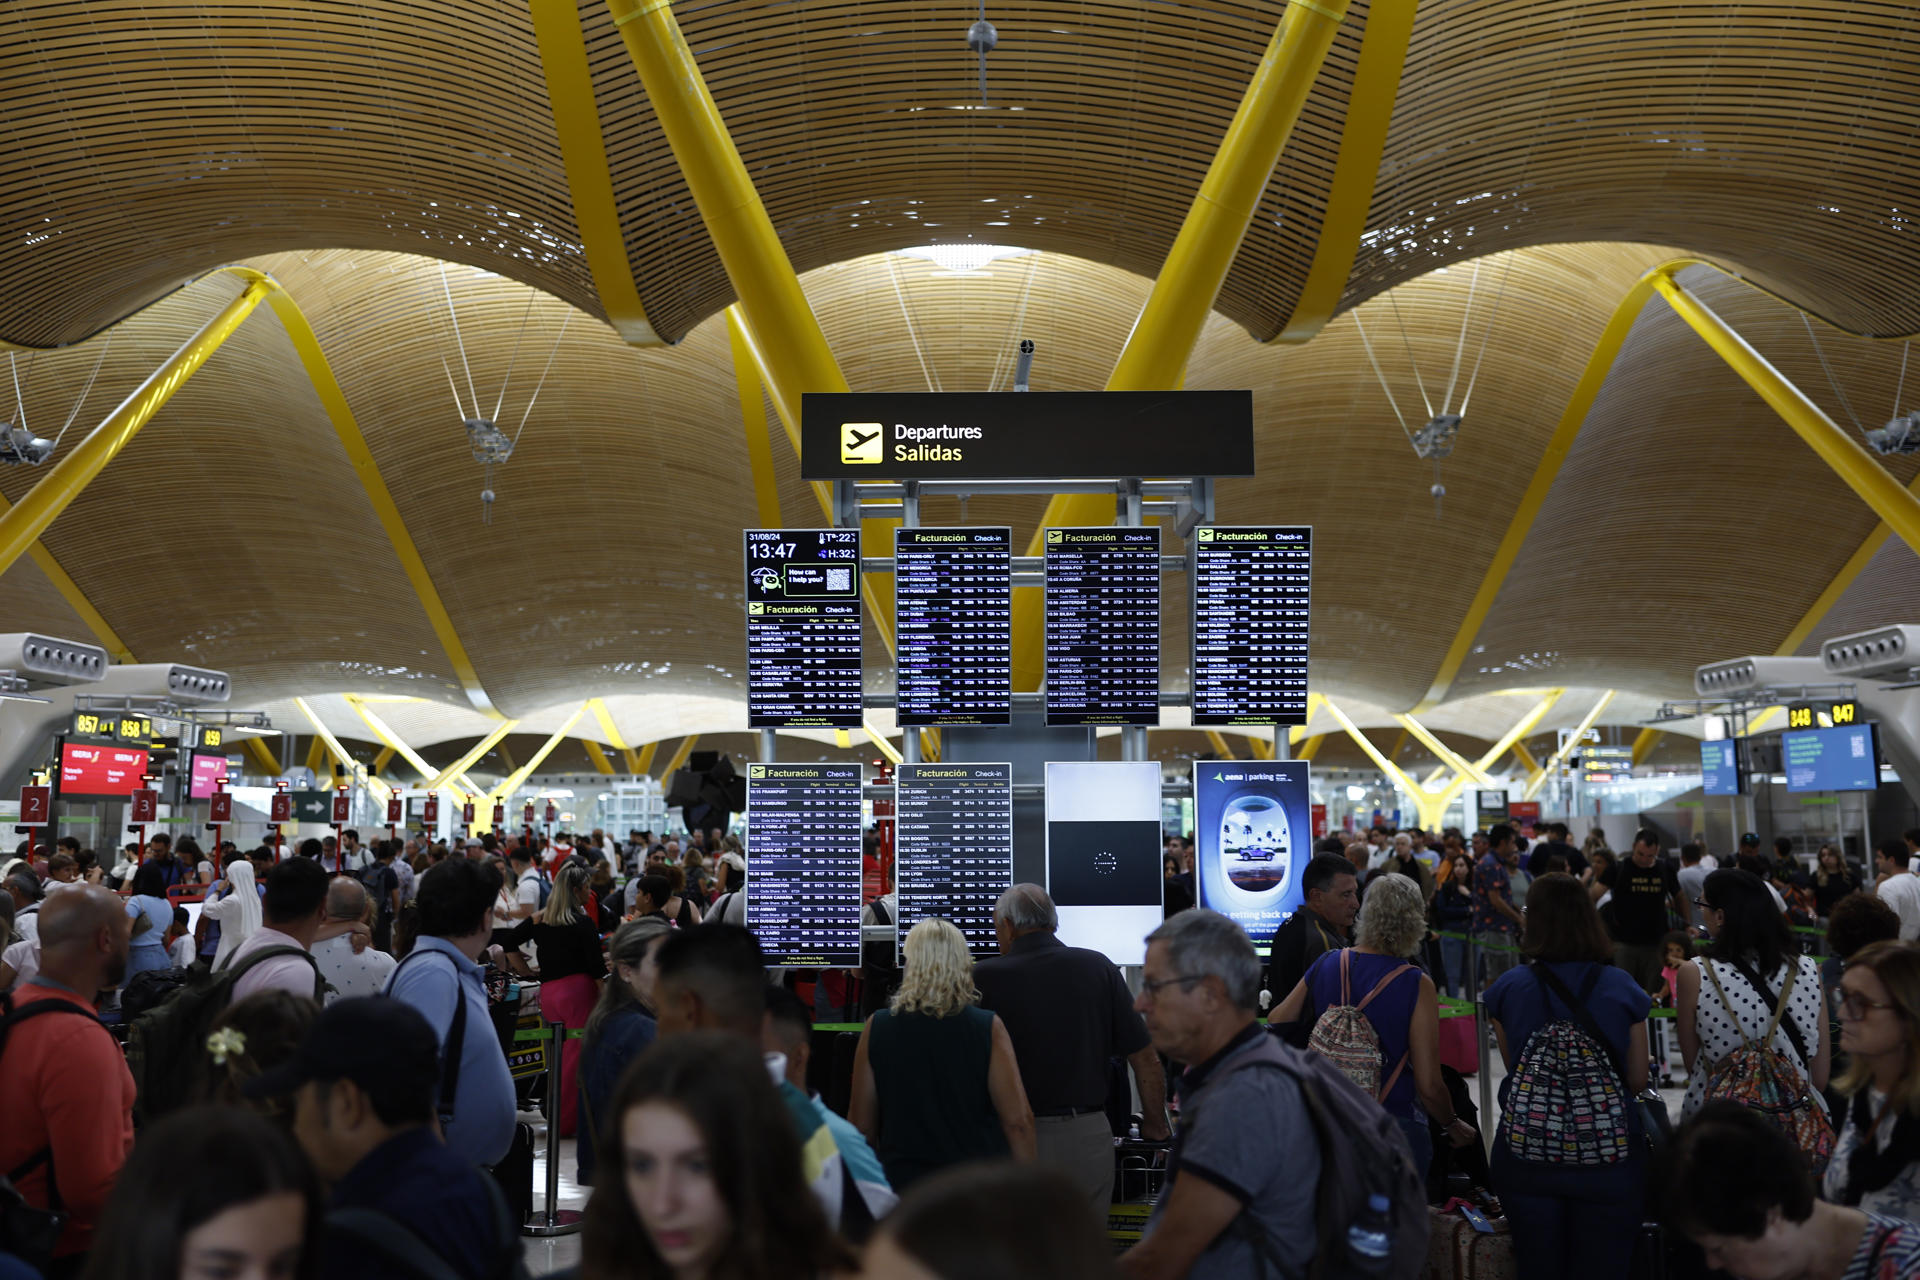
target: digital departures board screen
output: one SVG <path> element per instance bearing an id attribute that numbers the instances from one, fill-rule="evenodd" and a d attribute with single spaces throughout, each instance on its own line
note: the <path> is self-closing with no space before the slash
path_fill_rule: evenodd
<path id="1" fill-rule="evenodd" d="M 745 530 L 748 713 L 750 728 L 857 727 L 862 723 L 863 666 L 859 531 L 827 529 Z"/>
<path id="2" fill-rule="evenodd" d="M 770 966 L 854 966 L 860 964 L 862 861 L 862 768 L 858 765 L 752 763 L 748 767 L 747 817 L 747 926 L 756 936 Z"/>
<path id="3" fill-rule="evenodd" d="M 1310 635 L 1311 527 L 1213 526 L 1196 529 L 1192 655 L 1192 723 L 1196 725 L 1299 725 L 1307 722 Z"/>
<path id="4" fill-rule="evenodd" d="M 1047 528 L 1044 541 L 1045 611 L 1046 723 L 1051 726 L 1108 725 L 1153 726 L 1159 723 L 1160 663 L 1160 535 L 1157 528 Z"/>
<path id="5" fill-rule="evenodd" d="M 914 925 L 931 916 L 945 917 L 962 931 L 976 960 L 998 953 L 992 912 L 999 897 L 1012 883 L 1012 764 L 949 764 L 898 765 L 896 769 L 896 916 L 901 942 Z"/>
<path id="6" fill-rule="evenodd" d="M 1011 531 L 1008 527 L 899 529 L 895 530 L 896 721 L 906 728 L 957 725 L 1004 726 L 1011 723 Z"/>

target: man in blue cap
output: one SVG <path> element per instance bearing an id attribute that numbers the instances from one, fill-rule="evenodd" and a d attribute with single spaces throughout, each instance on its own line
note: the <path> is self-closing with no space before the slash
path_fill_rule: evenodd
<path id="1" fill-rule="evenodd" d="M 294 1134 L 331 1192 L 320 1270 L 321 1280 L 372 1280 L 377 1277 L 453 1274 L 468 1280 L 491 1280 L 509 1274 L 518 1253 L 518 1224 L 509 1220 L 505 1197 L 493 1180 L 444 1144 L 432 1126 L 440 1077 L 438 1037 L 421 1012 L 390 996 L 340 1000 L 321 1010 L 291 1060 L 247 1083 L 245 1094 L 251 1097 L 295 1096 Z"/>

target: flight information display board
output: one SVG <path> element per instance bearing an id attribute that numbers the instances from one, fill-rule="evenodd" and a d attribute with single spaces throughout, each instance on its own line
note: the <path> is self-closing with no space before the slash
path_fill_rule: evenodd
<path id="1" fill-rule="evenodd" d="M 857 765 L 767 763 L 748 765 L 746 925 L 756 936 L 771 966 L 854 966 L 860 964 L 862 852 L 862 767 Z"/>
<path id="2" fill-rule="evenodd" d="M 855 727 L 862 723 L 863 663 L 858 530 L 815 529 L 744 530 L 746 589 L 748 715 L 750 728 Z"/>
<path id="3" fill-rule="evenodd" d="M 1704 794 L 1708 796 L 1736 796 L 1742 793 L 1744 780 L 1737 739 L 1728 738 L 1711 741 L 1701 740 L 1700 747 Z"/>
<path id="4" fill-rule="evenodd" d="M 1192 654 L 1192 723 L 1196 725 L 1299 725 L 1307 722 L 1312 527 L 1203 526 L 1196 530 Z"/>
<path id="5" fill-rule="evenodd" d="M 1011 530 L 1007 527 L 899 529 L 895 530 L 896 723 L 908 727 L 959 725 L 1004 726 L 1011 723 Z"/>
<path id="6" fill-rule="evenodd" d="M 1158 725 L 1160 681 L 1160 535 L 1157 528 L 1047 528 L 1044 540 L 1046 723 L 1050 725 Z"/>
<path id="7" fill-rule="evenodd" d="M 1836 791 L 1875 791 L 1879 784 L 1877 743 L 1873 723 L 1864 723 L 1841 727 L 1782 733 L 1782 756 L 1789 793 Z"/>
<path id="8" fill-rule="evenodd" d="M 976 959 L 998 953 L 992 912 L 999 897 L 1012 883 L 1012 767 L 1010 763 L 897 765 L 895 830 L 897 910 L 896 919 L 901 942 L 913 926 L 929 916 L 943 916 L 962 930 Z"/>

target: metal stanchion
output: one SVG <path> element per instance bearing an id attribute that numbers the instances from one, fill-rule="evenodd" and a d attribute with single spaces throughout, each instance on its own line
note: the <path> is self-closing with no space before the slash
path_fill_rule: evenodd
<path id="1" fill-rule="evenodd" d="M 1482 1142 L 1490 1156 L 1494 1131 L 1492 1088 L 1491 1083 L 1491 1034 L 1487 1011 L 1480 999 L 1477 939 L 1469 930 L 1466 948 L 1467 958 L 1467 998 L 1474 1004 L 1479 1064 L 1478 1079 L 1478 1101 Z"/>
<path id="2" fill-rule="evenodd" d="M 551 1021 L 546 1024 L 550 1055 L 548 1059 L 546 1088 L 548 1117 L 546 1147 L 545 1205 L 543 1210 L 535 1210 L 523 1226 L 521 1235 L 542 1238 L 574 1234 L 580 1231 L 582 1214 L 578 1211 L 558 1208 L 559 1180 L 559 1130 L 561 1126 L 561 1085 L 562 1063 L 567 1028 L 563 1022 Z"/>

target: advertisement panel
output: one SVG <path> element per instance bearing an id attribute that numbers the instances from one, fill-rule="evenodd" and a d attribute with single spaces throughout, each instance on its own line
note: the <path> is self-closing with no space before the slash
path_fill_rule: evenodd
<path id="1" fill-rule="evenodd" d="M 1101 952 L 1117 965 L 1136 965 L 1145 962 L 1145 938 L 1164 918 L 1159 763 L 1145 762 L 1047 762 L 1045 791 L 1047 887 L 1057 907 L 1060 942 Z"/>
<path id="2" fill-rule="evenodd" d="M 1198 904 L 1231 917 L 1245 929 L 1263 955 L 1279 926 L 1304 903 L 1300 878 L 1311 855 L 1312 806 L 1310 798 L 1310 765 L 1304 761 L 1195 761 L 1194 770 L 1196 822 L 1195 876 Z"/>

